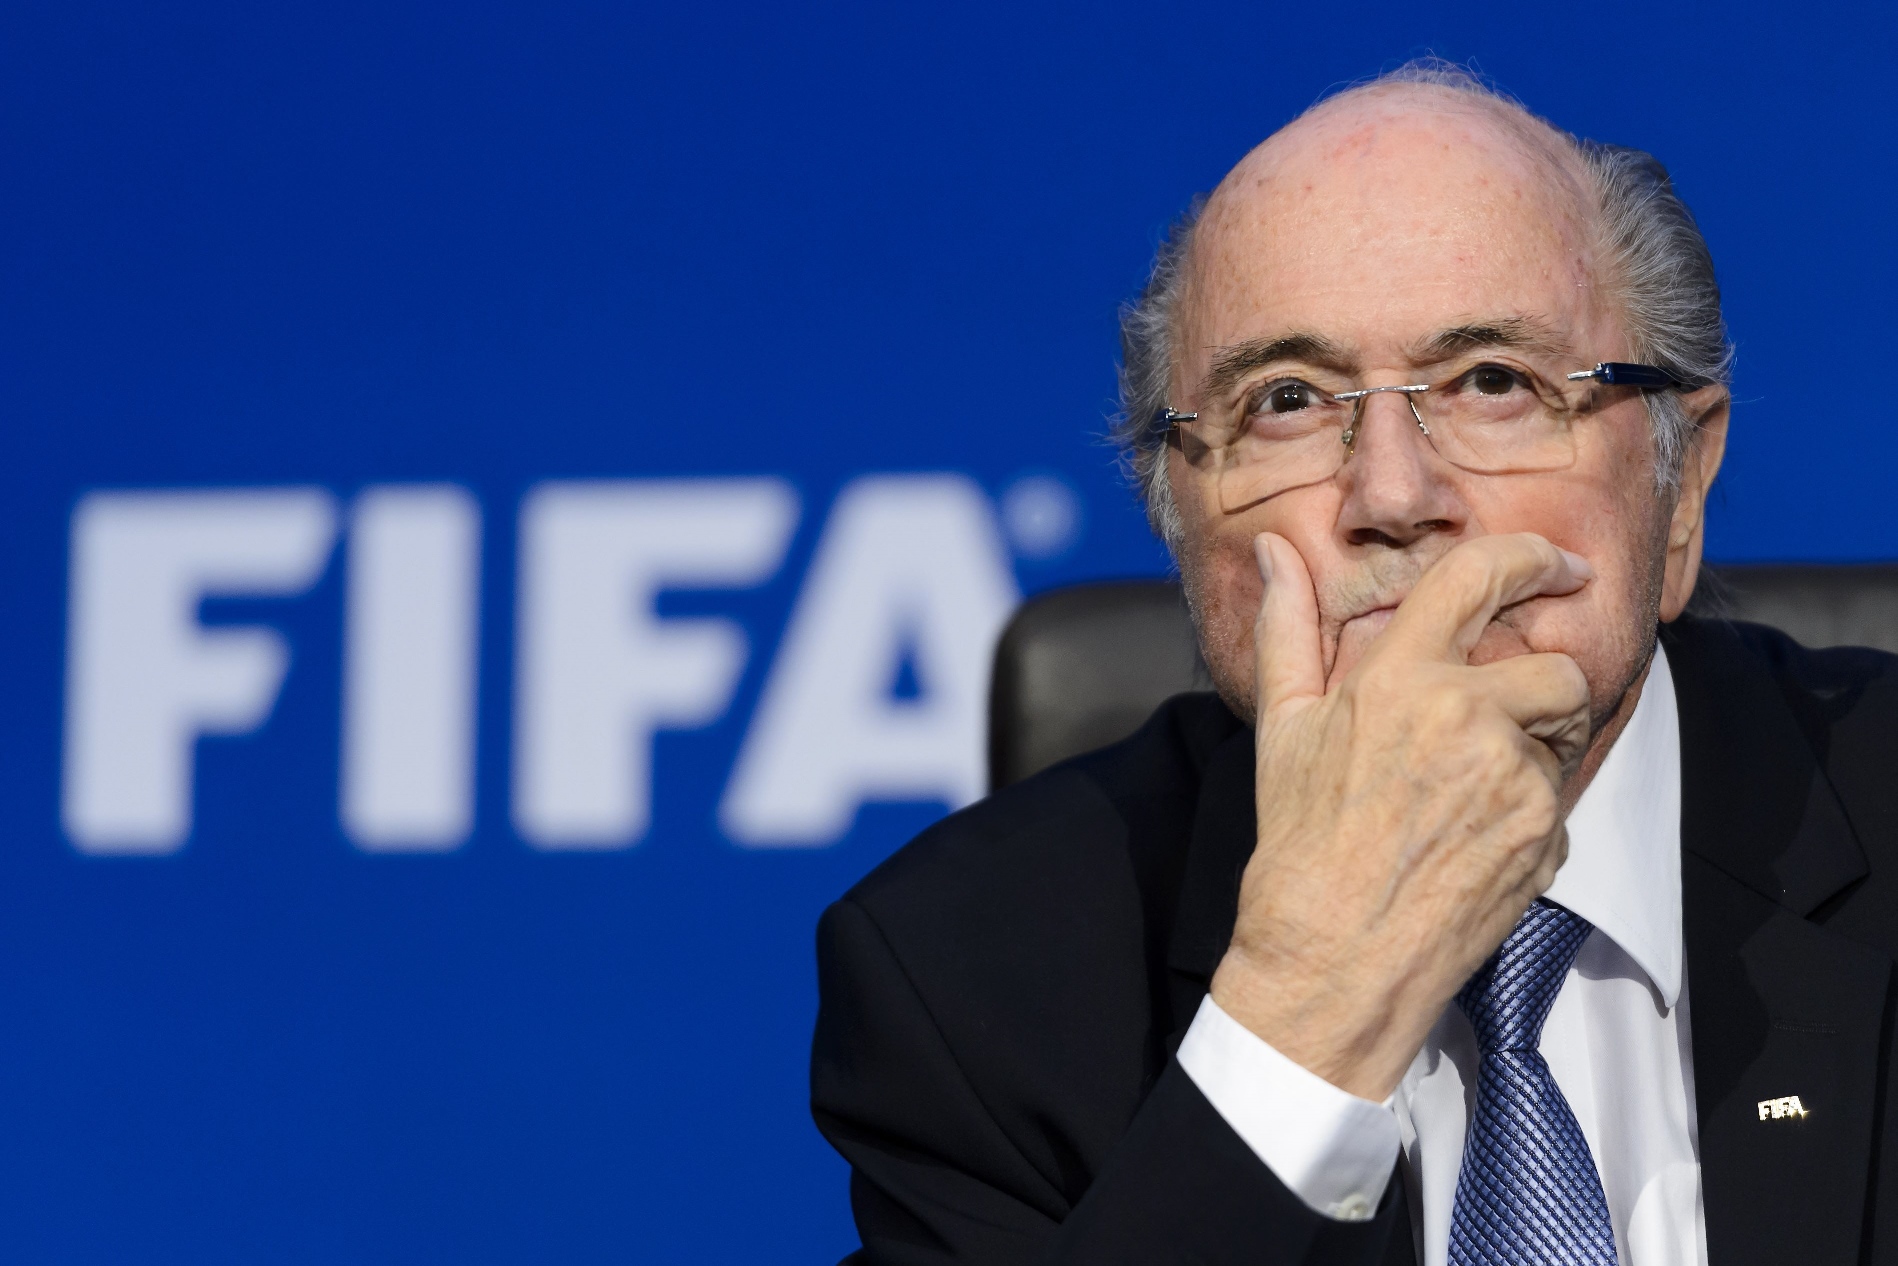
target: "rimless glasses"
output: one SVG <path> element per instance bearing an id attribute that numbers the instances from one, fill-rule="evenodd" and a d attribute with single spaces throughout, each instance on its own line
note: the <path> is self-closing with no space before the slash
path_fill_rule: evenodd
<path id="1" fill-rule="evenodd" d="M 1217 475 L 1220 508 L 1230 512 L 1291 489 L 1325 481 L 1337 473 L 1354 452 L 1369 401 L 1379 394 L 1402 394 L 1416 425 L 1446 461 L 1473 474 L 1541 473 L 1566 468 L 1576 460 L 1579 422 L 1605 405 L 1603 388 L 1635 387 L 1644 391 L 1695 387 L 1652 365 L 1605 361 L 1586 371 L 1543 374 L 1523 363 L 1485 360 L 1457 365 L 1434 381 L 1358 388 L 1318 373 L 1274 377 L 1252 385 L 1230 406 L 1185 413 L 1164 408 L 1155 420 L 1165 429 L 1178 430 L 1190 462 Z"/>

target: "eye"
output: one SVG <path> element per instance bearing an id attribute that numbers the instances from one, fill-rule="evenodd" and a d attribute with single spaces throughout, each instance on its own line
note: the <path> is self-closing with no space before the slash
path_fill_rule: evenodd
<path id="1" fill-rule="evenodd" d="M 1269 384 L 1254 396 L 1251 413 L 1283 414 L 1295 412 L 1310 408 L 1319 403 L 1318 392 L 1309 385 L 1296 380 L 1285 380 Z"/>
<path id="2" fill-rule="evenodd" d="M 1470 371 L 1463 380 L 1469 389 L 1480 395 L 1497 396 L 1505 395 L 1524 385 L 1521 376 L 1514 371 L 1495 365 L 1482 365 Z"/>

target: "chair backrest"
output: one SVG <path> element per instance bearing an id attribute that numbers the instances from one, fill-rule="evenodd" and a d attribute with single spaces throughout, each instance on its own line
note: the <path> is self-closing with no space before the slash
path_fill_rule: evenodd
<path id="1" fill-rule="evenodd" d="M 989 760 L 991 788 L 1000 788 L 1067 758 L 1114 742 L 1132 733 L 1163 700 L 1178 692 L 1211 688 L 1178 584 L 1168 580 L 1141 580 L 1080 585 L 1046 592 L 1029 599 L 1014 615 L 997 645 L 991 694 Z M 1864 645 L 1898 653 L 1898 566 L 1889 565 L 1723 566 L 1710 586 L 1724 615 L 1779 627 L 1807 646 Z"/>

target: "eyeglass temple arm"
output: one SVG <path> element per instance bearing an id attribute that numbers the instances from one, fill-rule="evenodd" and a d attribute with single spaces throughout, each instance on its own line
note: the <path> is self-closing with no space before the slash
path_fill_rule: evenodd
<path id="1" fill-rule="evenodd" d="M 1596 380 L 1604 385 L 1617 386 L 1625 385 L 1648 389 L 1678 388 L 1691 391 L 1692 385 L 1657 367 L 1644 364 L 1617 362 L 1602 362 L 1592 369 L 1571 373 L 1566 376 L 1569 381 Z"/>

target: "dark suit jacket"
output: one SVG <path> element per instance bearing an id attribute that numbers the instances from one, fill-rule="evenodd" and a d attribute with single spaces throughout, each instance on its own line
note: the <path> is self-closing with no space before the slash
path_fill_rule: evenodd
<path id="1" fill-rule="evenodd" d="M 817 1124 L 853 1167 L 851 1195 L 864 1248 L 851 1260 L 885 1266 L 955 1263 L 1412 1263 L 1414 1251 L 1401 1180 L 1370 1223 L 1334 1223 L 1307 1209 L 1225 1124 L 1173 1058 L 1235 924 L 1239 875 L 1254 844 L 1253 736 L 1210 694 L 1172 699 L 1132 738 L 1027 780 L 937 824 L 871 874 L 825 914 L 818 937 L 822 1000 L 811 1075 Z M 1682 746 L 1684 927 L 1708 1246 L 1713 1264 L 1898 1262 L 1898 1113 L 1892 1103 L 1893 955 L 1898 949 L 1898 658 L 1863 650 L 1806 651 L 1770 629 L 1685 620 L 1662 631 L 1678 695 Z M 1797 1094 L 1810 1115 L 1761 1121 L 1758 1101 Z"/>

